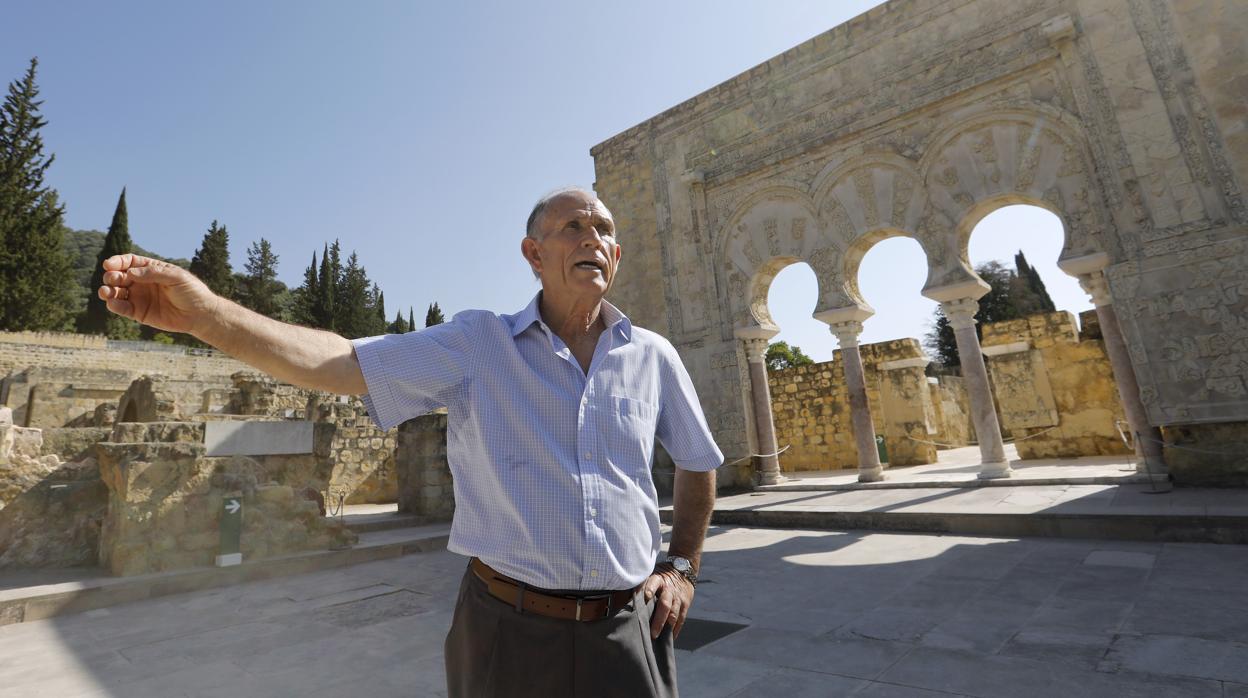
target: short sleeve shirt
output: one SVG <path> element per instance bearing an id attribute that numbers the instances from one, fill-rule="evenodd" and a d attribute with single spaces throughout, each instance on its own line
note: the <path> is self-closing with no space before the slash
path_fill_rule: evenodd
<path id="1" fill-rule="evenodd" d="M 411 333 L 354 340 L 354 346 L 367 385 L 366 406 L 382 430 L 444 406 L 448 412 L 447 457 L 453 480 L 456 505 L 448 549 L 479 558 L 502 573 L 539 588 L 597 590 L 630 588 L 643 581 L 653 568 L 661 543 L 657 498 L 651 472 L 656 437 L 680 469 L 706 471 L 719 467 L 724 460 L 710 433 L 690 377 L 672 345 L 658 334 L 636 327 L 611 303 L 601 304 L 605 325 L 586 373 L 563 341 L 541 320 L 538 294 L 527 307 L 512 316 L 472 310 L 459 313 L 449 322 Z"/>

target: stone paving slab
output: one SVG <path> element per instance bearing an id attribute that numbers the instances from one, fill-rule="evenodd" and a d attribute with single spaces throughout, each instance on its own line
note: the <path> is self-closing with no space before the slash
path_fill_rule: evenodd
<path id="1" fill-rule="evenodd" d="M 1248 565 L 1248 547 L 1148 542 L 999 538 L 713 526 L 709 536 L 693 616 L 748 626 L 691 652 L 678 650 L 681 693 L 685 698 L 838 696 L 911 698 L 1049 696 L 1248 697 L 1248 603 L 1241 591 Z M 120 697 L 435 696 L 444 694 L 442 643 L 466 560 L 443 551 L 141 601 L 95 611 L 0 627 L 0 697 L 54 696 L 66 698 Z"/>
<path id="2" fill-rule="evenodd" d="M 449 525 L 438 524 L 395 529 L 385 527 L 381 530 L 361 533 L 358 544 L 348 549 L 311 551 L 255 561 L 246 561 L 241 565 L 221 568 L 207 567 L 128 577 L 113 577 L 101 569 L 25 571 L 14 584 L 0 584 L 0 626 L 105 608 L 116 605 L 190 591 L 219 587 L 255 580 L 305 573 L 380 559 L 444 549 L 449 535 Z"/>

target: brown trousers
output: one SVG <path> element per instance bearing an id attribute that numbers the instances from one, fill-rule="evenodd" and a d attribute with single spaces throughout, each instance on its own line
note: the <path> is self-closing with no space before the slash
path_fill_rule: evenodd
<path id="1" fill-rule="evenodd" d="M 462 580 L 451 629 L 444 643 L 448 694 L 450 698 L 536 697 L 547 698 L 581 697 L 664 698 L 677 697 L 675 662 L 670 626 L 666 626 L 658 639 L 651 641 L 648 631 L 655 600 L 646 603 L 640 591 L 635 593 L 632 602 L 608 619 L 584 622 L 557 619 L 530 613 L 518 613 L 514 608 L 489 594 L 484 583 L 469 570 Z"/>

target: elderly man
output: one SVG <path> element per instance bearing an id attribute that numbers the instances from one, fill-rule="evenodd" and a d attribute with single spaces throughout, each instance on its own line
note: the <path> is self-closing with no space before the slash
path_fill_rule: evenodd
<path id="1" fill-rule="evenodd" d="M 349 341 L 333 333 L 279 323 L 212 294 L 202 282 L 176 266 L 130 254 L 108 258 L 100 294 L 113 312 L 165 330 L 188 333 L 280 379 L 301 386 L 364 397 L 373 418 L 383 430 L 438 407 L 448 407 L 448 459 L 454 478 L 456 508 L 448 549 L 470 557 L 446 643 L 447 685 L 451 696 L 676 696 L 673 638 L 680 631 L 693 598 L 700 553 L 714 497 L 714 471 L 724 459 L 712 439 L 688 375 L 673 347 L 660 336 L 635 326 L 605 299 L 622 256 L 611 213 L 590 191 L 567 187 L 544 197 L 534 206 L 520 249 L 543 287 L 523 311 L 510 315 L 465 310 L 447 323 L 417 332 Z M 656 494 L 651 475 L 652 447 L 656 435 L 676 463 L 674 521 L 667 557 L 657 563 L 661 545 Z"/>

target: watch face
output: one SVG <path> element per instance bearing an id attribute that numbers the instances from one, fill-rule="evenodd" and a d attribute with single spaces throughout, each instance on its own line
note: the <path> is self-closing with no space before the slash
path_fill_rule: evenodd
<path id="1" fill-rule="evenodd" d="M 672 557 L 667 560 L 678 572 L 686 573 L 691 571 L 692 565 L 688 559 L 681 557 Z"/>

